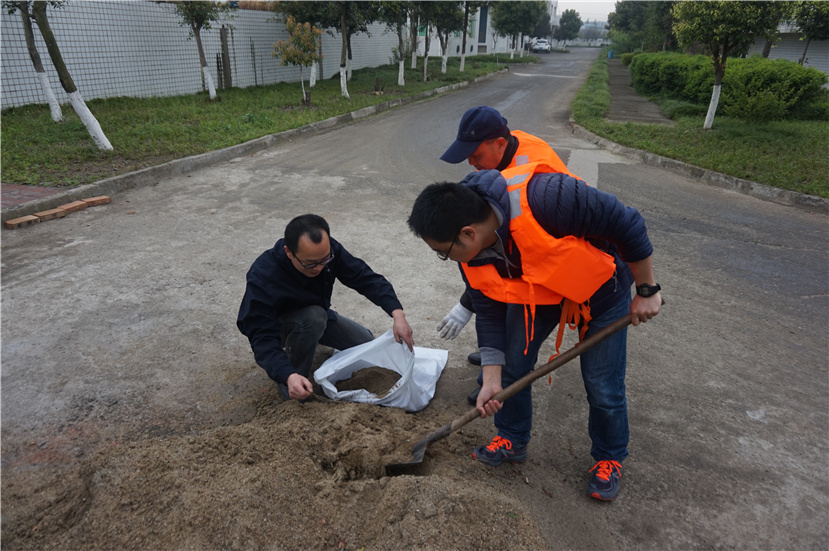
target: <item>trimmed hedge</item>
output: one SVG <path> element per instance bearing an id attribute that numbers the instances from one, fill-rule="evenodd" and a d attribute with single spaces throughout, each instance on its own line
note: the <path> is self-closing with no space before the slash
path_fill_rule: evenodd
<path id="1" fill-rule="evenodd" d="M 758 56 L 728 59 L 718 109 L 724 115 L 759 121 L 790 119 L 810 120 L 829 120 L 829 91 L 822 87 L 827 81 L 827 75 L 817 69 L 803 67 L 794 62 L 782 59 L 772 60 Z M 712 60 L 705 56 L 674 53 L 651 53 L 634 55 L 629 67 L 634 88 L 643 95 L 677 100 L 707 106 L 710 101 L 714 80 Z"/>

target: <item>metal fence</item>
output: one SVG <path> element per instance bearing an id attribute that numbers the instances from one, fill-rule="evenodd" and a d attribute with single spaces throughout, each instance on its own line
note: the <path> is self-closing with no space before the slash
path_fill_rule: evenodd
<path id="1" fill-rule="evenodd" d="M 196 93 L 204 89 L 196 41 L 188 38 L 188 27 L 182 27 L 170 4 L 134 0 L 114 1 L 69 0 L 61 9 L 47 8 L 49 20 L 67 67 L 77 88 L 85 99 L 125 96 L 138 97 L 169 96 Z M 216 85 L 231 83 L 235 88 L 299 81 L 299 67 L 282 67 L 272 54 L 274 42 L 288 38 L 284 24 L 275 20 L 273 12 L 233 10 L 233 19 L 220 21 L 210 30 L 200 32 L 209 69 Z M 28 53 L 19 12 L 11 15 L 4 10 L 0 16 L 0 106 L 4 108 L 46 102 Z M 352 36 L 353 69 L 388 64 L 398 38 L 379 24 L 370 27 L 370 37 L 363 34 Z M 322 33 L 323 56 L 322 72 L 325 79 L 339 73 L 341 37 Z M 59 102 L 68 102 L 38 29 L 33 24 L 36 44 L 45 69 Z M 222 25 L 227 35 L 227 58 L 222 58 Z M 302 75 L 308 79 L 307 68 Z"/>

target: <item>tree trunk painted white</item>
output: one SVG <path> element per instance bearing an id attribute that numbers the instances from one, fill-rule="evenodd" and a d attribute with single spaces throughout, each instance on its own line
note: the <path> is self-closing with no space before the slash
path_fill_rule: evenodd
<path id="1" fill-rule="evenodd" d="M 32 18 L 29 12 L 28 4 L 22 6 L 18 4 L 17 7 L 20 10 L 25 39 L 31 60 L 42 89 L 48 103 L 52 120 L 57 123 L 63 120 L 61 108 L 57 100 L 43 66 L 34 38 L 32 22 Z"/>
<path id="2" fill-rule="evenodd" d="M 352 61 L 350 57 L 347 60 L 347 81 L 351 82 L 352 76 Z"/>
<path id="3" fill-rule="evenodd" d="M 317 70 L 317 62 L 313 60 L 311 67 L 309 81 L 309 88 L 311 88 L 315 87 L 316 82 Z"/>
<path id="4" fill-rule="evenodd" d="M 442 56 L 441 73 L 446 75 L 447 71 L 447 59 L 448 57 L 446 53 L 444 52 Z"/>
<path id="5" fill-rule="evenodd" d="M 302 73 L 302 65 L 299 66 L 300 70 L 300 78 L 302 93 L 302 104 L 304 105 L 306 101 L 306 95 L 304 87 L 304 79 Z"/>
<path id="6" fill-rule="evenodd" d="M 341 91 L 341 95 L 347 99 L 350 99 L 347 88 L 347 81 L 346 68 L 342 66 L 340 68 L 340 77 Z"/>
<path id="7" fill-rule="evenodd" d="M 461 56 L 459 72 L 464 72 L 465 66 L 465 58 L 466 56 L 465 51 L 463 51 Z"/>
<path id="8" fill-rule="evenodd" d="M 37 77 L 40 82 L 41 86 L 50 108 L 51 117 L 54 122 L 60 122 L 63 120 L 61 108 L 50 84 L 48 76 L 45 72 L 37 72 Z"/>
<path id="9" fill-rule="evenodd" d="M 417 49 L 415 45 L 412 50 L 411 60 L 411 64 L 410 68 L 412 69 L 416 69 L 417 61 Z"/>
<path id="10" fill-rule="evenodd" d="M 721 85 L 714 85 L 708 111 L 705 120 L 703 128 L 708 129 L 712 128 L 714 117 L 717 109 L 720 96 L 721 89 Z"/>
<path id="11" fill-rule="evenodd" d="M 113 150 L 112 146 L 103 132 L 101 127 L 97 120 L 88 108 L 79 91 L 76 91 L 69 94 L 69 98 L 74 109 L 85 126 L 99 149 L 104 150 Z"/>
<path id="12" fill-rule="evenodd" d="M 212 77 L 207 66 L 203 66 L 202 70 L 205 82 L 208 88 L 209 93 L 209 97 L 211 101 L 216 99 L 216 92 Z"/>
<path id="13" fill-rule="evenodd" d="M 405 86 L 405 61 L 401 58 L 399 62 L 398 73 L 398 86 Z"/>

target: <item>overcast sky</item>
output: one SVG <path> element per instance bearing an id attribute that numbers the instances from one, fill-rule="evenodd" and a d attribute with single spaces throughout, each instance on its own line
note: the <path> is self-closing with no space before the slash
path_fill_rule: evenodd
<path id="1" fill-rule="evenodd" d="M 615 11 L 615 1 L 589 0 L 559 0 L 558 5 L 558 11 L 559 17 L 566 9 L 573 9 L 578 12 L 582 21 L 586 22 L 588 19 L 592 21 L 598 20 L 601 21 L 607 21 L 609 13 Z"/>

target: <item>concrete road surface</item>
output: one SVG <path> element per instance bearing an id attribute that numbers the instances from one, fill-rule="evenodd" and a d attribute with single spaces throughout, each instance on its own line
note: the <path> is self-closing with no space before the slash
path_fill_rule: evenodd
<path id="1" fill-rule="evenodd" d="M 632 440 L 620 500 L 605 508 L 574 491 L 571 507 L 584 512 L 583 547 L 660 548 L 817 549 L 829 548 L 829 495 L 826 472 L 828 414 L 829 238 L 827 217 L 747 197 L 611 154 L 571 135 L 567 121 L 570 104 L 598 51 L 574 49 L 466 88 L 264 151 L 116 195 L 110 205 L 90 208 L 58 220 L 2 234 L 2 430 L 4 458 L 18 447 L 44 442 L 67 427 L 92 427 L 74 452 L 81 457 L 106 439 L 242 422 L 254 416 L 254 398 L 272 383 L 254 361 L 246 340 L 234 327 L 248 265 L 279 238 L 293 216 L 311 211 L 327 217 L 335 237 L 393 283 L 403 303 L 418 345 L 449 349 L 449 369 L 467 366 L 465 356 L 476 348 L 471 325 L 454 341 L 440 341 L 434 327 L 462 293 L 457 267 L 442 261 L 407 230 L 406 219 L 417 193 L 432 181 L 461 179 L 470 167 L 443 163 L 438 157 L 454 138 L 460 116 L 467 108 L 486 104 L 501 110 L 511 126 L 546 138 L 575 174 L 642 211 L 655 247 L 654 266 L 667 303 L 659 317 L 629 332 L 628 382 Z M 567 446 L 586 456 L 586 409 L 578 371 L 572 367 L 555 373 L 552 389 L 538 390 L 533 453 L 549 454 L 561 469 L 580 474 L 586 465 L 568 460 Z M 389 318 L 357 293 L 338 287 L 333 307 L 380 334 L 392 326 Z M 538 523 L 552 543 L 567 529 L 539 513 Z M 435 400 L 462 399 L 471 387 L 436 396 Z"/>

